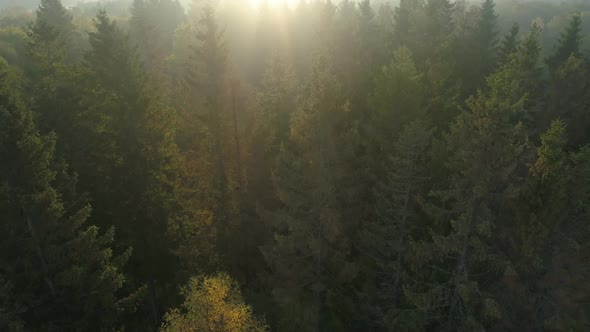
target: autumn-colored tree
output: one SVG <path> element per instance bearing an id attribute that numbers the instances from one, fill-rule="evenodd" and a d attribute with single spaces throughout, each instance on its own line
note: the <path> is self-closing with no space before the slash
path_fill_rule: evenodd
<path id="1" fill-rule="evenodd" d="M 185 299 L 181 308 L 173 310 L 166 314 L 161 330 L 173 332 L 205 331 L 216 332 L 222 331 L 227 332 L 264 332 L 269 330 L 265 322 L 254 315 L 251 308 L 245 304 L 238 286 L 227 274 L 221 273 L 210 277 L 197 277 L 191 278 L 188 284 L 182 291 Z"/>

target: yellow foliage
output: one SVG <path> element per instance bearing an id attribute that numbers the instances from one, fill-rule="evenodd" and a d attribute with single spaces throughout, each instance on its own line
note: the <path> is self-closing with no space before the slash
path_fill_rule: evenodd
<path id="1" fill-rule="evenodd" d="M 263 332 L 268 331 L 268 327 L 263 320 L 254 317 L 251 308 L 244 303 L 238 285 L 226 274 L 222 273 L 211 277 L 196 277 L 191 279 L 188 285 L 182 292 L 185 297 L 185 301 L 181 309 L 175 309 L 166 314 L 161 331 L 170 332 L 192 332 L 196 331 L 209 332 Z"/>

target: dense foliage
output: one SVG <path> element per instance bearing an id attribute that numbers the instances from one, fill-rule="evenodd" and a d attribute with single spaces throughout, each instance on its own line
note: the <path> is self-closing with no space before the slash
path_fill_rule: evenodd
<path id="1" fill-rule="evenodd" d="M 60 0 L 40 0 L 37 9 L 11 8 L 0 12 L 0 299 L 0 331 L 454 331 L 581 331 L 590 329 L 590 61 L 584 42 L 590 34 L 587 3 L 423 0 L 379 1 L 301 1 L 291 4 L 195 0 L 186 8 L 176 0 L 142 0 L 110 2 L 99 9 L 87 3 L 67 9 Z"/>

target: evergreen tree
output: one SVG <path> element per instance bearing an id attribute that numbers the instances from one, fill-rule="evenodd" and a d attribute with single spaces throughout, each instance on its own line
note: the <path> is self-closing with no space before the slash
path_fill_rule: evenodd
<path id="1" fill-rule="evenodd" d="M 86 54 L 79 83 L 83 98 L 79 102 L 82 126 L 86 131 L 85 139 L 72 149 L 72 166 L 79 172 L 81 189 L 89 194 L 96 209 L 93 219 L 100 225 L 110 220 L 119 230 L 123 240 L 134 247 L 135 253 L 131 261 L 134 267 L 132 282 L 139 284 L 147 283 L 150 291 L 148 307 L 153 326 L 159 325 L 161 305 L 166 305 L 166 295 L 160 295 L 161 289 L 175 276 L 177 263 L 171 255 L 176 246 L 169 240 L 177 240 L 166 236 L 179 220 L 190 220 L 195 223 L 188 234 L 202 234 L 207 239 L 207 224 L 203 225 L 201 215 L 189 208 L 180 184 L 182 176 L 182 161 L 175 142 L 174 113 L 162 101 L 160 92 L 153 87 L 141 70 L 137 55 L 129 48 L 124 35 L 104 11 L 100 11 L 95 18 L 95 31 L 89 35 L 91 48 Z M 206 247 L 207 243 L 202 242 L 198 244 Z"/>
<path id="2" fill-rule="evenodd" d="M 227 111 L 228 101 L 228 84 L 227 55 L 224 39 L 224 31 L 219 27 L 213 6 L 207 5 L 202 8 L 200 19 L 196 23 L 196 44 L 186 72 L 184 87 L 186 102 L 184 111 L 189 122 L 181 133 L 182 139 L 188 141 L 187 145 L 180 143 L 183 149 L 188 156 L 192 174 L 208 174 L 207 177 L 201 177 L 197 178 L 201 204 L 210 213 L 216 232 L 218 252 L 222 258 L 226 258 L 230 248 L 228 238 L 232 225 L 230 223 L 238 208 L 232 196 L 237 185 L 238 181 L 228 175 L 230 171 L 231 159 L 227 151 L 229 144 L 229 115 Z"/>
<path id="3" fill-rule="evenodd" d="M 268 214 L 275 224 L 276 233 L 274 241 L 264 248 L 264 253 L 272 272 L 272 292 L 281 314 L 279 324 L 281 330 L 292 331 L 342 330 L 350 316 L 343 316 L 349 300 L 340 296 L 339 290 L 351 282 L 356 272 L 355 264 L 347 260 L 350 250 L 346 234 L 350 234 L 353 220 L 347 220 L 347 208 L 338 197 L 351 194 L 337 190 L 337 185 L 347 187 L 347 180 L 344 176 L 339 160 L 349 147 L 338 139 L 343 134 L 340 122 L 346 106 L 334 77 L 327 67 L 323 57 L 315 68 L 309 88 L 309 96 L 293 116 L 291 121 L 290 142 L 284 143 L 274 173 L 274 180 L 281 208 Z"/>
<path id="4" fill-rule="evenodd" d="M 426 179 L 426 170 L 425 165 L 432 133 L 421 121 L 417 120 L 408 124 L 401 133 L 394 151 L 390 154 L 386 164 L 386 173 L 381 182 L 377 184 L 375 191 L 375 220 L 368 224 L 363 243 L 364 247 L 368 248 L 369 255 L 377 264 L 378 273 L 380 308 L 378 315 L 382 325 L 388 330 L 393 331 L 400 329 L 412 329 L 416 328 L 415 322 L 410 322 L 412 318 L 404 308 L 405 304 L 403 290 L 403 285 L 410 280 L 407 271 L 412 262 L 409 249 L 414 238 L 419 235 L 418 214 L 416 208 L 416 197 L 421 192 Z"/>
<path id="5" fill-rule="evenodd" d="M 30 92 L 30 96 L 33 101 L 33 111 L 41 117 L 38 123 L 40 132 L 44 134 L 54 131 L 59 135 L 62 143 L 58 147 L 56 153 L 61 156 L 63 151 L 77 135 L 75 121 L 77 111 L 76 106 L 80 97 L 74 77 L 76 73 L 68 63 L 68 53 L 67 42 L 58 28 L 46 22 L 43 16 L 38 16 L 27 32 L 29 37 L 28 53 L 31 60 L 31 66 L 26 69 L 26 90 Z"/>
<path id="6" fill-rule="evenodd" d="M 72 16 L 69 11 L 65 8 L 60 0 L 41 0 L 39 6 L 36 11 L 36 17 L 33 26 L 44 29 L 51 28 L 59 41 L 64 47 L 64 52 L 65 60 L 69 63 L 78 62 L 82 53 L 82 46 L 85 42 L 81 32 L 76 30 Z"/>
<path id="7" fill-rule="evenodd" d="M 61 42 L 67 43 L 74 29 L 71 15 L 63 5 L 61 0 L 41 0 L 39 6 L 36 11 L 36 17 L 35 24 L 45 24 L 53 28 L 60 36 Z"/>
<path id="8" fill-rule="evenodd" d="M 485 78 L 495 69 L 497 61 L 498 27 L 498 16 L 495 11 L 495 5 L 493 0 L 485 0 L 481 7 L 479 15 L 479 19 L 472 34 L 466 50 L 469 58 L 462 66 L 467 66 L 464 70 L 466 75 L 464 84 L 467 92 L 470 94 L 485 83 Z"/>
<path id="9" fill-rule="evenodd" d="M 513 78 L 519 82 L 517 90 L 515 93 L 525 95 L 526 99 L 524 103 L 525 112 L 521 114 L 519 119 L 523 121 L 529 128 L 532 135 L 536 135 L 536 126 L 540 121 L 542 115 L 541 111 L 543 94 L 543 87 L 544 83 L 542 79 L 544 69 L 541 62 L 542 48 L 539 39 L 541 28 L 535 23 L 533 23 L 529 32 L 519 44 L 517 53 L 511 57 L 509 62 L 505 65 L 510 71 Z"/>
<path id="10" fill-rule="evenodd" d="M 177 0 L 134 0 L 131 7 L 130 30 L 130 41 L 137 46 L 139 55 L 147 70 L 160 81 L 166 79 L 163 75 L 165 57 L 169 55 L 172 49 L 173 36 L 176 29 L 185 19 L 184 10 Z"/>
<path id="11" fill-rule="evenodd" d="M 570 292 L 563 287 L 564 283 L 573 289 L 580 289 L 578 284 L 583 278 L 587 278 L 587 272 L 577 269 L 587 253 L 579 241 L 587 236 L 589 229 L 581 220 L 587 217 L 588 195 L 581 189 L 587 181 L 588 149 L 572 152 L 567 152 L 566 125 L 561 121 L 554 121 L 548 130 L 541 137 L 541 143 L 537 150 L 536 159 L 531 165 L 525 189 L 522 196 L 509 208 L 515 210 L 516 226 L 504 230 L 506 235 L 510 235 L 512 244 L 507 251 L 513 257 L 514 267 L 510 280 L 502 287 L 509 287 L 508 292 L 499 296 L 507 308 L 507 325 L 516 328 L 532 328 L 542 329 L 549 328 L 558 330 L 577 329 L 586 321 L 581 312 L 562 303 L 563 295 Z M 585 297 L 568 294 L 569 298 L 576 302 Z M 567 269 L 574 269 L 573 275 L 577 277 L 565 277 Z"/>
<path id="12" fill-rule="evenodd" d="M 440 52 L 450 47 L 449 43 L 454 27 L 452 17 L 453 4 L 448 0 L 427 0 L 424 8 L 426 19 L 425 23 L 426 31 L 426 38 L 425 43 L 427 46 L 427 50 L 431 52 L 428 56 L 435 56 L 442 55 Z"/>
<path id="13" fill-rule="evenodd" d="M 98 326 L 105 328 L 117 328 L 122 310 L 134 307 L 134 296 L 123 298 L 118 294 L 126 281 L 122 270 L 130 254 L 130 250 L 120 255 L 113 255 L 114 227 L 101 234 L 98 227 L 84 225 L 91 212 L 90 206 L 74 202 L 64 202 L 62 194 L 56 190 L 56 186 L 66 188 L 71 186 L 57 181 L 74 181 L 54 159 L 56 135 L 41 136 L 35 126 L 33 114 L 22 101 L 19 95 L 7 83 L 9 79 L 6 69 L 2 68 L 2 85 L 0 89 L 0 119 L 3 125 L 0 129 L 0 158 L 5 161 L 0 167 L 0 210 L 5 219 L 2 225 L 2 253 L 0 260 L 3 294 L 3 315 L 8 315 L 0 321 L 4 329 L 48 331 L 71 330 L 88 330 Z"/>
<path id="14" fill-rule="evenodd" d="M 511 28 L 509 32 L 503 37 L 499 52 L 499 60 L 500 64 L 506 63 L 512 55 L 516 54 L 519 46 L 518 33 L 519 35 L 519 25 L 516 23 L 514 23 Z"/>
<path id="15" fill-rule="evenodd" d="M 545 114 L 545 124 L 554 119 L 562 119 L 568 126 L 567 136 L 569 146 L 576 148 L 583 146 L 590 143 L 590 137 L 587 132 L 590 128 L 590 117 L 588 113 L 590 106 L 590 87 L 587 82 L 586 78 L 589 72 L 588 65 L 585 60 L 572 55 L 557 69 L 553 73 L 552 78 L 549 84 L 549 91 L 546 97 L 546 103 L 547 109 Z"/>
<path id="16" fill-rule="evenodd" d="M 554 53 L 547 58 L 546 61 L 548 66 L 551 71 L 557 70 L 561 64 L 567 60 L 571 55 L 578 56 L 580 55 L 582 36 L 582 20 L 581 15 L 578 13 L 573 15 L 569 24 L 562 33 L 555 47 Z"/>
<path id="17" fill-rule="evenodd" d="M 437 197 L 444 204 L 442 209 L 428 208 L 438 222 L 446 222 L 445 226 L 439 226 L 440 233 L 435 233 L 430 244 L 417 245 L 416 256 L 421 270 L 421 275 L 429 280 L 438 280 L 430 287 L 427 281 L 419 281 L 406 291 L 409 302 L 419 310 L 428 313 L 420 317 L 427 324 L 433 324 L 444 330 L 463 331 L 482 330 L 489 324 L 502 317 L 502 311 L 493 295 L 486 288 L 486 281 L 500 277 L 511 264 L 497 245 L 494 229 L 505 227 L 503 206 L 519 195 L 523 183 L 518 171 L 528 146 L 526 131 L 521 123 L 514 123 L 513 118 L 523 111 L 523 99 L 514 94 L 519 83 L 512 79 L 509 70 L 502 70 L 488 79 L 488 88 L 468 100 L 469 111 L 462 112 L 452 126 L 446 140 L 451 150 L 448 165 L 452 176 L 449 189 L 433 191 L 433 197 Z"/>
<path id="18" fill-rule="evenodd" d="M 398 6 L 394 10 L 393 20 L 394 30 L 394 45 L 398 47 L 404 46 L 410 49 L 413 53 L 418 55 L 420 60 L 424 54 L 423 46 L 420 42 L 419 37 L 422 33 L 425 20 L 424 11 L 425 2 L 422 0 L 417 1 L 407 0 L 401 0 Z"/>

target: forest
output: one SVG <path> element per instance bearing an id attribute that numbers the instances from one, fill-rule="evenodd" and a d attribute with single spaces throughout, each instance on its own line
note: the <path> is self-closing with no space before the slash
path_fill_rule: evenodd
<path id="1" fill-rule="evenodd" d="M 590 3 L 585 1 L 449 0 L 119 0 L 86 2 L 39 0 L 9 3 L 0 9 L 0 331 L 324 332 L 341 331 L 590 331 L 590 51 Z"/>

